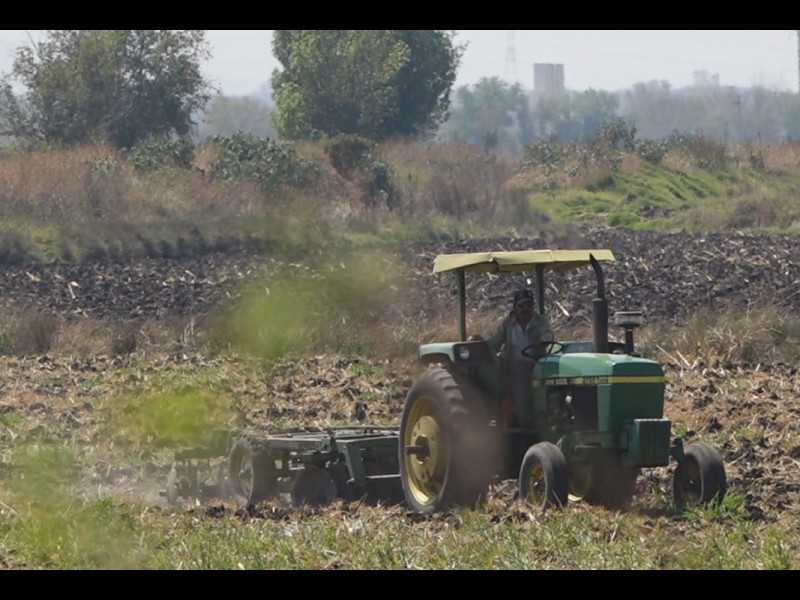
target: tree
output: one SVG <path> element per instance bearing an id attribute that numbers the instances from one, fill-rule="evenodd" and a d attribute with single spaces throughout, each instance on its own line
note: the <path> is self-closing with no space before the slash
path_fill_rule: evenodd
<path id="1" fill-rule="evenodd" d="M 619 101 L 617 97 L 609 92 L 590 89 L 577 94 L 572 99 L 572 113 L 574 117 L 580 124 L 583 135 L 591 135 L 599 131 L 604 124 L 614 122 L 618 120 Z"/>
<path id="2" fill-rule="evenodd" d="M 695 94 L 687 95 L 681 90 L 673 90 L 668 81 L 653 81 L 636 83 L 631 90 L 624 92 L 623 101 L 624 106 L 623 115 L 626 121 L 635 124 L 640 138 L 654 140 L 666 137 L 675 131 L 691 132 L 696 130 L 698 120 L 704 120 L 706 109 Z"/>
<path id="3" fill-rule="evenodd" d="M 48 32 L 47 40 L 18 48 L 11 73 L 0 78 L 0 133 L 29 140 L 76 144 L 94 140 L 108 141 L 122 148 L 130 148 L 139 140 L 156 135 L 187 135 L 193 123 L 192 116 L 203 108 L 211 96 L 212 89 L 201 76 L 200 65 L 210 55 L 203 30 L 54 30 Z M 26 91 L 20 97 L 14 93 L 13 82 L 20 82 Z"/>
<path id="4" fill-rule="evenodd" d="M 474 86 L 463 86 L 457 90 L 449 118 L 442 126 L 440 136 L 445 140 L 453 140 L 460 139 L 487 150 L 494 150 L 502 147 L 514 153 L 518 153 L 524 145 L 530 142 L 530 112 L 526 98 L 518 84 L 510 85 L 496 77 L 480 79 Z"/>
<path id="5" fill-rule="evenodd" d="M 539 99 L 533 107 L 532 114 L 534 129 L 538 138 L 547 138 L 553 136 L 560 139 L 575 140 L 579 138 L 579 133 L 575 131 L 574 122 L 571 118 L 570 110 L 571 104 L 569 96 L 561 94 Z"/>
<path id="6" fill-rule="evenodd" d="M 562 95 L 540 99 L 533 110 L 533 117 L 538 135 L 542 137 L 554 135 L 563 140 L 575 141 L 584 136 L 591 135 L 597 131 L 603 124 L 616 119 L 619 103 L 616 97 L 608 92 L 589 89 L 589 90 L 569 95 Z"/>
<path id="7" fill-rule="evenodd" d="M 276 30 L 273 35 L 273 53 L 284 69 L 274 71 L 271 79 L 276 107 L 274 123 L 279 134 L 285 139 L 313 139 L 344 134 L 358 135 L 375 141 L 395 136 L 419 136 L 435 130 L 448 114 L 449 96 L 464 48 L 452 43 L 453 32 L 433 30 Z"/>

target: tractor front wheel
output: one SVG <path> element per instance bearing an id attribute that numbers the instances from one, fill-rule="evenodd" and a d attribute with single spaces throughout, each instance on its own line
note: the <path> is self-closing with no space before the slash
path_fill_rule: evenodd
<path id="1" fill-rule="evenodd" d="M 548 508 L 560 508 L 566 506 L 568 501 L 569 485 L 569 476 L 567 463 L 563 453 L 556 445 L 549 442 L 540 442 L 528 448 L 523 458 L 520 469 L 518 481 L 520 499 L 530 506 L 544 510 Z"/>
<path id="2" fill-rule="evenodd" d="M 485 498 L 492 475 L 500 462 L 495 427 L 491 426 L 486 406 L 479 391 L 469 382 L 440 366 L 430 368 L 415 381 L 408 393 L 401 417 L 399 457 L 402 487 L 407 504 L 415 512 L 425 514 L 443 511 L 454 505 L 474 507 Z"/>
<path id="3" fill-rule="evenodd" d="M 673 495 L 677 509 L 682 510 L 688 507 L 721 502 L 726 492 L 727 484 L 725 471 L 722 459 L 716 449 L 702 442 L 694 442 L 684 447 L 684 456 L 675 469 L 673 480 Z"/>

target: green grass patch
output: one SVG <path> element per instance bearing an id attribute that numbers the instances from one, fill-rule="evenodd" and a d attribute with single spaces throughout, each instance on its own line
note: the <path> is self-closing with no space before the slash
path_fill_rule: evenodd
<path id="1" fill-rule="evenodd" d="M 231 308 L 213 335 L 213 345 L 220 351 L 227 349 L 273 361 L 296 353 L 338 350 L 344 346 L 369 346 L 375 329 L 380 327 L 383 307 L 392 290 L 391 277 L 398 267 L 390 256 L 374 249 L 346 254 L 333 254 L 322 259 L 311 255 L 307 264 L 295 270 L 248 287 L 241 302 Z"/>
<path id="2" fill-rule="evenodd" d="M 164 390 L 118 397 L 106 403 L 103 408 L 108 416 L 107 431 L 120 444 L 158 448 L 184 446 L 201 443 L 210 429 L 226 426 L 229 421 L 232 402 L 232 398 L 206 388 L 185 386 L 181 388 Z"/>

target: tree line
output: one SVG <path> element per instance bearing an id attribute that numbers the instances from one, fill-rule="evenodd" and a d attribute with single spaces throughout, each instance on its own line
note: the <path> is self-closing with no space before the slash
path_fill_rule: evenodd
<path id="1" fill-rule="evenodd" d="M 632 89 L 613 93 L 590 89 L 583 92 L 566 92 L 557 96 L 537 98 L 531 93 L 527 93 L 517 84 L 512 85 L 497 78 L 485 78 L 473 86 L 458 88 L 449 118 L 441 127 L 438 136 L 441 140 L 464 140 L 489 150 L 505 149 L 517 154 L 538 139 L 553 137 L 563 141 L 579 141 L 595 135 L 603 125 L 621 120 L 634 130 L 637 138 L 644 140 L 659 140 L 678 134 L 700 135 L 721 143 L 743 143 L 757 140 L 765 142 L 800 139 L 800 96 L 795 93 L 770 91 L 760 87 L 741 89 L 706 83 L 675 90 L 667 82 L 657 81 L 636 84 Z"/>
<path id="2" fill-rule="evenodd" d="M 518 153 L 535 141 L 551 137 L 571 142 L 596 134 L 602 126 L 621 120 L 641 139 L 659 139 L 679 132 L 703 135 L 721 142 L 768 141 L 800 138 L 800 98 L 794 93 L 768 91 L 764 88 L 738 89 L 707 83 L 677 90 L 662 80 L 636 84 L 632 89 L 614 93 L 594 89 L 542 98 L 496 77 L 483 79 L 474 85 L 452 89 L 465 47 L 454 42 L 454 32 L 441 30 L 275 30 L 271 50 L 281 65 L 270 76 L 274 107 L 249 99 L 224 98 L 201 75 L 201 66 L 211 53 L 203 30 L 49 30 L 45 41 L 18 48 L 11 72 L 0 77 L 0 133 L 24 145 L 105 142 L 127 150 L 152 137 L 190 138 L 203 131 L 207 136 L 246 133 L 283 140 L 317 140 L 352 135 L 377 142 L 397 137 L 443 141 L 462 140 L 488 150 Z"/>
<path id="3" fill-rule="evenodd" d="M 203 30 L 50 30 L 45 41 L 18 48 L 11 72 L 0 79 L 0 134 L 30 143 L 77 144 L 103 140 L 125 150 L 152 136 L 188 136 L 198 113 L 204 110 L 217 91 L 201 76 L 201 64 L 211 53 Z M 276 105 L 269 118 L 278 136 L 285 140 L 318 139 L 340 135 L 357 135 L 374 141 L 399 136 L 423 137 L 435 131 L 446 117 L 452 87 L 464 48 L 453 43 L 454 32 L 435 30 L 275 30 L 271 50 L 282 66 L 271 74 L 271 83 Z"/>

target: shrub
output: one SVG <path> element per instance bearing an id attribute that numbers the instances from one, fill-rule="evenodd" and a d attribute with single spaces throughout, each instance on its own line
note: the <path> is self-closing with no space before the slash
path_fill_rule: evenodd
<path id="1" fill-rule="evenodd" d="M 535 168 L 540 167 L 546 175 L 555 172 L 563 163 L 569 151 L 569 147 L 568 143 L 563 142 L 555 136 L 550 136 L 549 138 L 536 140 L 524 148 L 521 163 L 522 168 Z"/>
<path id="2" fill-rule="evenodd" d="M 6 315 L 0 335 L 0 354 L 21 356 L 47 353 L 55 344 L 59 331 L 59 321 L 55 314 L 35 308 L 25 308 L 14 314 Z"/>
<path id="3" fill-rule="evenodd" d="M 351 178 L 355 171 L 361 167 L 364 162 L 368 160 L 375 146 L 374 142 L 356 135 L 341 135 L 331 139 L 325 144 L 325 150 L 335 170 L 343 177 L 347 179 Z"/>
<path id="4" fill-rule="evenodd" d="M 134 145 L 128 156 L 129 160 L 138 171 L 156 171 L 166 168 L 188 169 L 192 167 L 194 160 L 194 146 L 190 141 L 182 139 L 175 139 L 164 136 L 152 136 Z"/>
<path id="5" fill-rule="evenodd" d="M 216 158 L 212 161 L 211 170 L 214 176 L 226 180 L 234 180 L 243 177 L 253 180 L 265 191 L 275 191 L 286 186 L 302 187 L 312 181 L 317 171 L 314 163 L 302 161 L 298 158 L 292 145 L 238 133 L 228 137 L 213 136 L 209 141 L 217 150 Z"/>
<path id="6" fill-rule="evenodd" d="M 636 154 L 649 163 L 656 165 L 660 164 L 668 151 L 668 146 L 665 140 L 644 140 L 636 143 L 635 150 Z"/>
<path id="7" fill-rule="evenodd" d="M 375 208 L 379 206 L 384 206 L 390 209 L 398 208 L 400 200 L 400 192 L 394 184 L 392 171 L 389 165 L 374 157 L 375 143 L 359 136 L 353 135 L 340 135 L 330 140 L 325 145 L 325 150 L 335 170 L 344 178 L 357 183 L 361 193 L 362 204 L 367 208 Z"/>
<path id="8" fill-rule="evenodd" d="M 674 132 L 664 141 L 669 148 L 677 150 L 690 159 L 695 166 L 702 169 L 724 169 L 729 164 L 725 146 L 708 137 L 701 134 L 690 135 Z"/>

